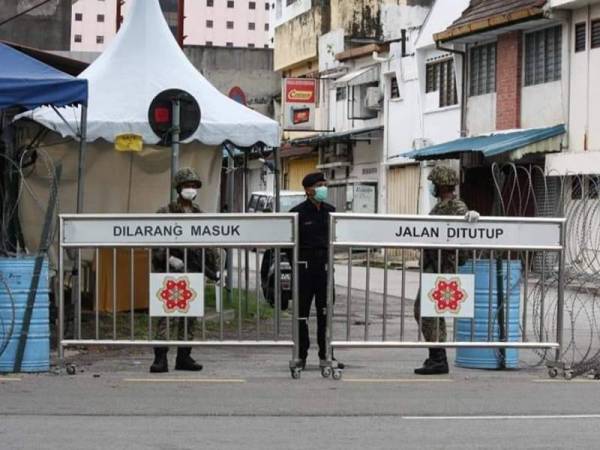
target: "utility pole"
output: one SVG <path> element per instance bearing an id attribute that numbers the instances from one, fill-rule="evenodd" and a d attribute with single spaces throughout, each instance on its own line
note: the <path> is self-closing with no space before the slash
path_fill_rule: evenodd
<path id="1" fill-rule="evenodd" d="M 178 17 L 177 26 L 177 41 L 180 47 L 183 48 L 185 36 L 184 31 L 185 7 L 185 0 L 178 0 L 177 17 Z"/>
<path id="2" fill-rule="evenodd" d="M 116 2 L 116 32 L 118 33 L 119 30 L 122 22 L 122 5 L 124 4 L 124 0 L 115 0 Z"/>

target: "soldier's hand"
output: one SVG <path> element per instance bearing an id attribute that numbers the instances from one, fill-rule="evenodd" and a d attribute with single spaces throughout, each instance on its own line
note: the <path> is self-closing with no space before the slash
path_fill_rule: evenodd
<path id="1" fill-rule="evenodd" d="M 179 258 L 172 256 L 169 259 L 169 265 L 171 269 L 179 271 L 184 269 L 184 262 Z"/>
<path id="2" fill-rule="evenodd" d="M 467 222 L 472 223 L 478 222 L 480 215 L 477 211 L 473 210 L 471 210 L 467 212 L 464 217 Z"/>

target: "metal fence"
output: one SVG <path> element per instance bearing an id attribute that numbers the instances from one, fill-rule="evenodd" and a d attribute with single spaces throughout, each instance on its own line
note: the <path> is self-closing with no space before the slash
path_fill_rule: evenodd
<path id="1" fill-rule="evenodd" d="M 323 376 L 339 379 L 343 375 L 332 357 L 335 348 L 430 348 L 493 349 L 498 352 L 501 366 L 509 349 L 535 349 L 546 352 L 554 350 L 554 358 L 547 359 L 550 376 L 555 376 L 562 370 L 566 377 L 571 376 L 561 362 L 561 351 L 563 328 L 565 237 L 565 220 L 556 218 L 525 218 L 485 217 L 474 223 L 467 223 L 463 217 L 437 216 L 406 216 L 347 214 L 333 214 L 331 218 L 328 303 L 328 366 L 322 370 Z M 419 314 L 418 323 L 412 318 L 412 312 L 415 284 L 420 286 L 424 270 L 424 258 L 435 261 L 435 267 L 425 272 L 465 273 L 479 271 L 475 276 L 475 314 L 470 318 L 447 318 L 447 340 L 442 338 L 442 318 L 435 318 L 435 338 L 426 341 L 422 333 L 423 316 Z M 346 279 L 346 289 L 334 289 L 334 280 L 335 254 L 340 261 L 340 253 L 346 253 L 346 269 L 335 276 Z M 417 271 L 408 270 L 404 254 L 416 250 L 421 257 Z M 534 274 L 533 267 L 537 258 L 545 264 L 552 264 L 553 279 L 546 279 L 547 269 Z M 390 250 L 400 251 L 400 270 L 390 269 Z M 359 268 L 352 255 L 357 251 L 367 253 Z M 372 276 L 375 270 L 384 272 L 379 278 Z M 354 290 L 353 283 L 362 285 L 360 289 Z M 365 277 L 359 283 L 355 280 L 357 276 Z M 375 280 L 383 286 L 374 286 Z"/>
<path id="2" fill-rule="evenodd" d="M 293 349 L 289 366 L 294 379 L 300 376 L 300 363 L 298 355 L 298 302 L 297 269 L 298 263 L 297 214 L 153 214 L 93 215 L 60 215 L 58 321 L 58 343 L 59 359 L 64 363 L 64 348 L 73 346 L 210 347 L 287 347 Z M 213 278 L 202 285 L 203 312 L 201 317 L 192 317 L 180 312 L 172 317 L 165 313 L 160 317 L 150 315 L 154 292 L 150 292 L 150 279 L 153 274 L 187 275 L 189 271 L 202 273 L 204 279 Z M 280 280 L 282 255 L 289 257 L 289 289 L 291 293 L 291 314 L 282 310 L 282 283 L 275 281 L 273 291 L 266 295 L 265 280 L 261 276 L 261 256 L 269 251 L 274 265 L 269 269 L 275 280 Z M 177 271 L 169 262 L 176 254 L 184 264 Z M 228 258 L 233 258 L 232 273 L 225 273 Z M 82 274 L 91 274 L 91 280 L 82 280 Z M 271 305 L 265 301 L 265 295 L 271 296 Z M 69 365 L 66 370 L 73 372 L 74 366 Z"/>

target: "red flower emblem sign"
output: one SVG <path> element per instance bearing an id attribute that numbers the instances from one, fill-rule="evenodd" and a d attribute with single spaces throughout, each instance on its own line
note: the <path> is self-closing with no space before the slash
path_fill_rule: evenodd
<path id="1" fill-rule="evenodd" d="M 165 312 L 169 313 L 178 312 L 187 313 L 190 306 L 190 302 L 194 301 L 197 295 L 195 291 L 191 288 L 189 279 L 185 276 L 181 277 L 171 277 L 169 276 L 164 278 L 163 284 L 156 296 L 162 301 Z"/>
<path id="2" fill-rule="evenodd" d="M 442 277 L 438 277 L 432 290 L 428 293 L 428 297 L 434 304 L 437 313 L 450 312 L 455 314 L 459 312 L 461 307 L 461 303 L 467 299 L 468 295 L 466 291 L 462 288 L 460 278 L 456 277 L 453 277 L 449 279 Z"/>

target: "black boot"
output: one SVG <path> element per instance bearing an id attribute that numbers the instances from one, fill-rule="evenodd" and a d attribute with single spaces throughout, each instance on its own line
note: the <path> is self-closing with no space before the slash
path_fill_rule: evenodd
<path id="1" fill-rule="evenodd" d="M 176 370 L 199 371 L 203 370 L 203 365 L 199 364 L 190 356 L 191 352 L 191 347 L 179 347 L 177 353 L 176 363 L 175 368 Z"/>
<path id="2" fill-rule="evenodd" d="M 429 350 L 429 357 L 424 363 L 422 367 L 414 370 L 414 373 L 420 375 L 428 375 L 449 374 L 449 369 L 445 349 L 431 348 Z"/>
<path id="3" fill-rule="evenodd" d="M 161 373 L 168 372 L 168 361 L 167 356 L 168 348 L 162 347 L 155 347 L 154 350 L 155 357 L 153 363 L 150 368 L 150 373 Z"/>

